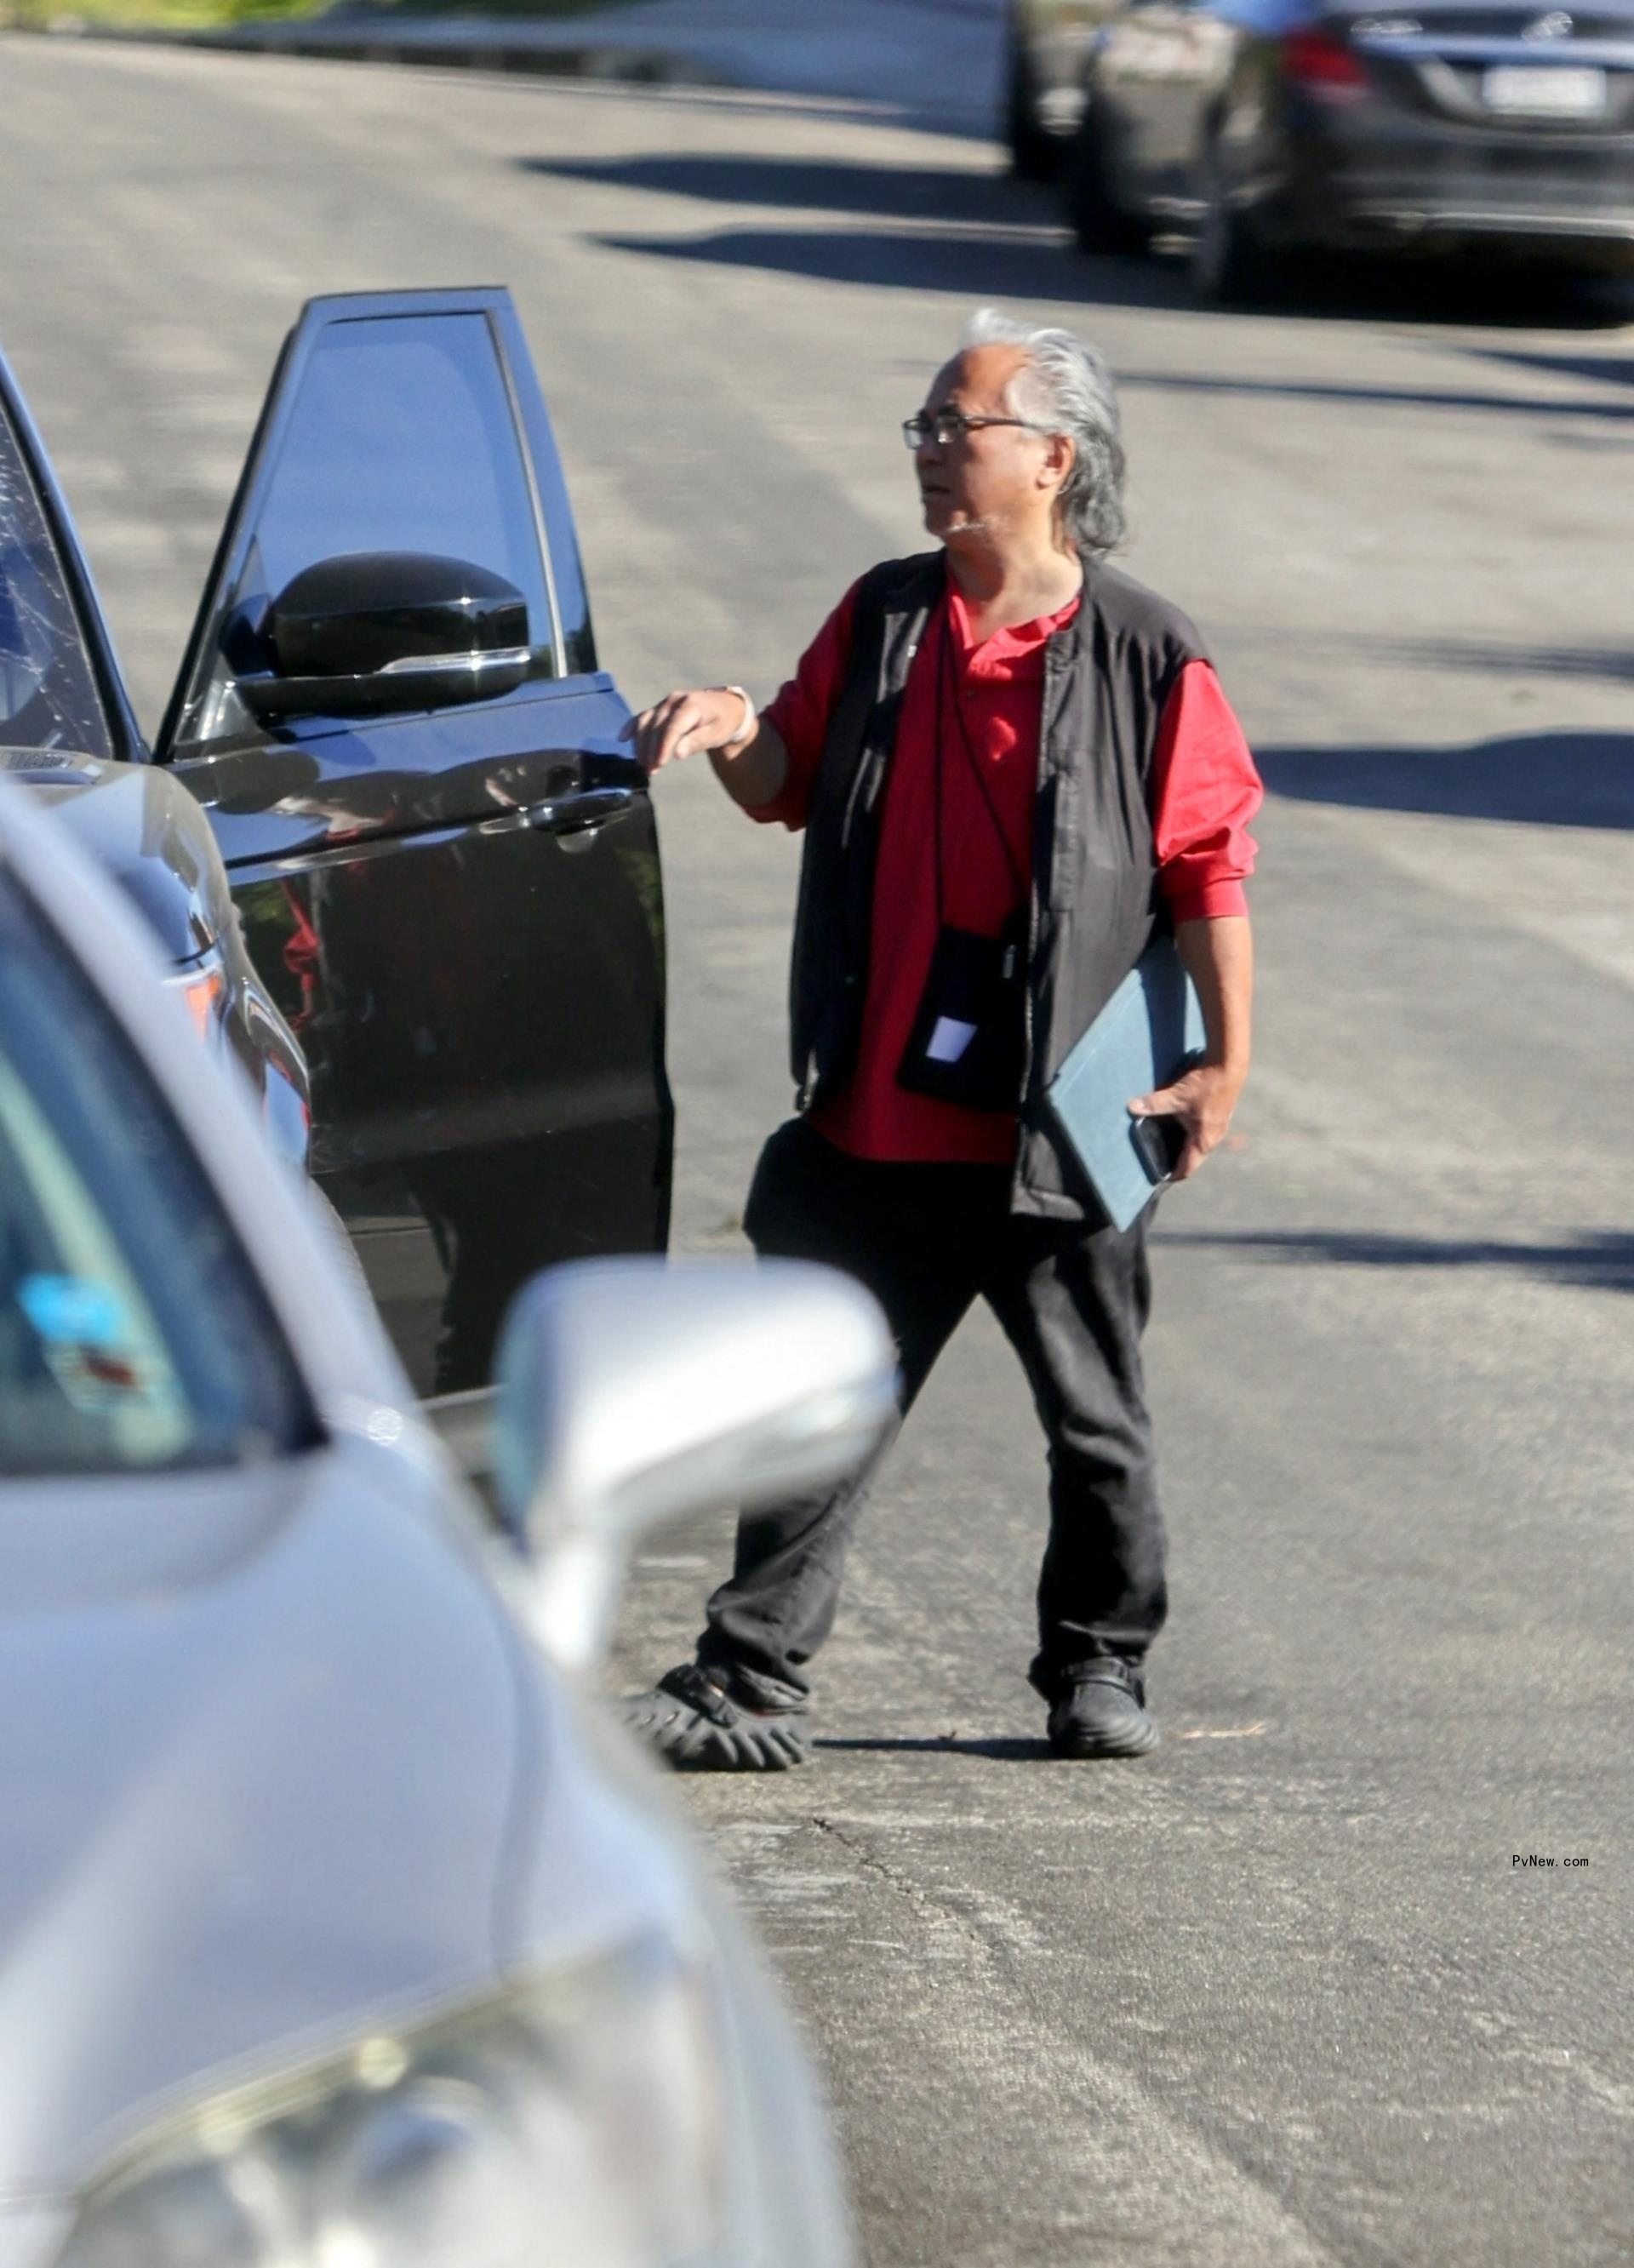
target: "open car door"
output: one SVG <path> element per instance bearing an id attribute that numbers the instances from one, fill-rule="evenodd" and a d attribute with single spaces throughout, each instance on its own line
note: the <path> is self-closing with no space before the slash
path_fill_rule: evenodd
<path id="1" fill-rule="evenodd" d="M 508 293 L 487 290 L 369 294 L 312 301 L 284 344 L 157 747 L 209 813 L 257 965 L 307 1053 L 313 1076 L 313 1169 L 346 1222 L 386 1321 L 422 1393 L 482 1384 L 509 1297 L 540 1266 L 573 1256 L 660 1248 L 666 1239 L 673 1118 L 664 1062 L 664 937 L 658 838 L 643 770 L 615 737 L 629 711 L 596 661 L 577 540 L 546 411 Z"/>

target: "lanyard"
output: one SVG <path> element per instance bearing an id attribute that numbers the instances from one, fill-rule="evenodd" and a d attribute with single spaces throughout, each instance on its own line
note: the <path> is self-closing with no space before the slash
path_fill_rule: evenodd
<path id="1" fill-rule="evenodd" d="M 1028 879 L 1015 857 L 979 756 L 971 743 L 956 681 L 951 621 L 951 593 L 944 603 L 937 667 L 933 785 L 936 902 L 938 932 L 946 928 L 944 751 L 946 745 L 944 702 L 948 682 L 953 680 L 953 712 L 961 744 L 997 835 L 1020 902 L 1026 899 Z"/>

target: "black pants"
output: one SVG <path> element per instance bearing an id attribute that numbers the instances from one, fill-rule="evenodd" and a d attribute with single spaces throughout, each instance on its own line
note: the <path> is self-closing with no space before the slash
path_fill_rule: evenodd
<path id="1" fill-rule="evenodd" d="M 1029 1674 L 1040 1692 L 1053 1699 L 1076 1664 L 1113 1653 L 1137 1665 L 1160 1627 L 1166 1612 L 1165 1543 L 1138 1346 L 1151 1302 L 1144 1219 L 1128 1232 L 1021 1218 L 1009 1211 L 1010 1169 L 986 1166 L 871 1162 L 850 1158 L 796 1119 L 779 1129 L 765 1145 L 750 1192 L 744 1224 L 759 1256 L 821 1260 L 857 1277 L 881 1303 L 900 1351 L 900 1404 L 905 1415 L 955 1327 L 978 1295 L 987 1300 L 1024 1366 L 1049 1445 L 1050 1523 L 1038 1592 L 1039 1650 Z M 711 1598 L 698 1656 L 769 1701 L 799 1705 L 809 1692 L 805 1669 L 832 1628 L 847 1543 L 865 1498 L 866 1481 L 740 1519 L 732 1576 Z"/>

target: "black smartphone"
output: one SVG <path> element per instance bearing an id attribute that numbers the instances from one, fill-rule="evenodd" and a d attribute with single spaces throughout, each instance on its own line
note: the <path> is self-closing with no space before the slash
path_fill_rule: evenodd
<path id="1" fill-rule="evenodd" d="M 1188 1138 L 1185 1122 L 1177 1116 L 1165 1115 L 1131 1119 L 1131 1138 L 1149 1176 L 1155 1187 L 1171 1178 L 1184 1150 Z"/>

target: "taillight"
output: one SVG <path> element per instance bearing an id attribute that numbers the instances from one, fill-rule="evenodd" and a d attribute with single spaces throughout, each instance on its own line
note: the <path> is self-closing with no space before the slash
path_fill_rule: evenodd
<path id="1" fill-rule="evenodd" d="M 1288 33 L 1281 40 L 1279 51 L 1284 74 L 1289 80 L 1321 98 L 1345 99 L 1367 92 L 1368 77 L 1362 61 L 1340 37 L 1319 30 L 1306 29 Z"/>

